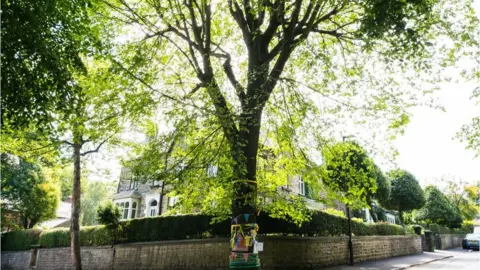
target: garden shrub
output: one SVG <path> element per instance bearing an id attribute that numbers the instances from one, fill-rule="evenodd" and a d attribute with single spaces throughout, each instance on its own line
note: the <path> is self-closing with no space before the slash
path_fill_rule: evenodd
<path id="1" fill-rule="evenodd" d="M 328 208 L 324 210 L 321 211 L 324 212 L 325 212 L 331 215 L 342 217 L 345 217 L 345 215 L 344 211 L 339 210 L 334 208 Z"/>
<path id="2" fill-rule="evenodd" d="M 80 246 L 90 246 L 109 245 L 113 244 L 115 237 L 114 235 L 110 234 L 106 226 L 104 225 L 97 226 L 82 227 L 79 232 Z M 66 247 L 70 246 L 70 232 L 69 228 L 57 228 L 52 230 L 44 231 L 40 236 L 39 243 L 41 247 L 49 248 L 56 247 Z"/>
<path id="3" fill-rule="evenodd" d="M 121 217 L 121 214 L 119 208 L 114 205 L 110 202 L 107 203 L 107 204 L 99 206 L 97 210 L 97 219 L 100 224 L 109 225 L 116 225 L 118 224 Z"/>
<path id="4" fill-rule="evenodd" d="M 468 223 L 464 223 L 461 228 L 456 228 L 454 229 L 443 226 L 436 224 L 430 224 L 427 226 L 433 233 L 440 234 L 465 234 L 472 233 L 473 231 L 473 225 L 474 224 L 470 225 Z"/>
<path id="5" fill-rule="evenodd" d="M 218 237 L 229 237 L 231 220 L 227 220 L 212 224 L 212 217 L 205 215 L 193 215 L 164 216 L 140 218 L 120 222 L 116 225 L 103 225 L 80 228 L 80 245 L 85 246 L 109 245 L 121 242 L 139 242 L 172 240 L 195 239 Z M 321 211 L 312 212 L 311 220 L 300 226 L 286 220 L 273 218 L 265 213 L 256 218 L 260 229 L 260 235 L 319 236 L 336 236 L 348 234 L 348 218 L 329 214 Z M 356 219 L 352 219 L 352 233 L 357 236 L 380 235 L 404 235 L 405 231 L 401 226 L 384 223 L 368 224 Z M 70 233 L 68 228 L 60 228 L 41 232 L 38 243 L 43 247 L 49 248 L 54 247 L 68 247 L 70 243 Z M 24 248 L 28 249 L 35 241 L 31 240 Z M 8 242 L 17 242 L 14 237 L 10 237 Z"/>
<path id="6" fill-rule="evenodd" d="M 41 247 L 51 248 L 54 247 L 66 247 L 70 245 L 70 235 L 69 228 L 57 228 L 49 230 L 43 232 L 40 235 L 39 243 Z"/>
<path id="7" fill-rule="evenodd" d="M 43 230 L 37 229 L 29 229 L 25 230 L 19 230 L 2 233 L 1 238 L 1 250 L 10 250 L 14 251 L 25 250 L 31 249 L 32 245 L 38 245 L 39 237 Z"/>

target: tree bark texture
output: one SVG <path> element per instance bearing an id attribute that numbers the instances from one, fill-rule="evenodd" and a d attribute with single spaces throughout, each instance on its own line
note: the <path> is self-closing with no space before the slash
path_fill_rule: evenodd
<path id="1" fill-rule="evenodd" d="M 81 165 L 80 160 L 81 156 L 80 152 L 82 145 L 75 141 L 73 148 L 74 148 L 74 172 L 73 185 L 72 204 L 71 225 L 70 230 L 71 238 L 71 255 L 73 268 L 76 270 L 81 270 L 82 268 L 80 250 L 79 231 L 80 227 L 79 223 L 80 209 L 80 198 L 81 192 L 80 188 L 81 174 Z"/>

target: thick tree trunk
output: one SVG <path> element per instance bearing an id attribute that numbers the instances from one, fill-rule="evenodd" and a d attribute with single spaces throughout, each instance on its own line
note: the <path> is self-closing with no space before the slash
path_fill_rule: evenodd
<path id="1" fill-rule="evenodd" d="M 230 267 L 234 269 L 236 268 L 249 269 L 259 269 L 260 263 L 256 246 L 256 236 L 258 229 L 257 220 L 257 208 L 256 204 L 257 196 L 256 170 L 257 162 L 258 143 L 259 137 L 261 112 L 255 116 L 244 120 L 246 124 L 246 128 L 240 131 L 236 149 L 232 149 L 232 153 L 235 164 L 234 169 L 232 210 L 231 241 Z"/>
<path id="2" fill-rule="evenodd" d="M 80 152 L 82 145 L 75 141 L 74 146 L 74 172 L 73 185 L 72 206 L 71 225 L 70 229 L 71 239 L 71 253 L 72 263 L 75 270 L 81 270 L 82 268 L 80 252 L 79 229 L 80 203 L 80 194 L 81 196 L 80 188 L 81 170 L 80 157 Z"/>

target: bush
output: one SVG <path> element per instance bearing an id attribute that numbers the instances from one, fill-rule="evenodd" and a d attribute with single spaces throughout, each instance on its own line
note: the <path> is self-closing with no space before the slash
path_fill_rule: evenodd
<path id="1" fill-rule="evenodd" d="M 82 227 L 79 234 L 80 244 L 82 246 L 88 246 L 111 245 L 114 241 L 115 235 L 111 233 L 107 227 L 103 225 L 95 226 Z M 56 247 L 66 247 L 70 246 L 70 230 L 67 228 L 58 228 L 43 232 L 40 236 L 39 243 L 41 247 L 49 248 Z"/>
<path id="2" fill-rule="evenodd" d="M 70 245 L 70 233 L 68 228 L 56 228 L 46 231 L 42 232 L 40 236 L 39 243 L 41 247 L 51 248 L 54 247 L 66 247 Z"/>
<path id="3" fill-rule="evenodd" d="M 406 234 L 405 229 L 401 226 L 388 223 L 380 222 L 382 223 L 377 223 L 369 225 L 369 226 L 372 230 L 370 235 L 404 235 Z"/>
<path id="4" fill-rule="evenodd" d="M 113 205 L 114 204 L 110 202 L 102 206 L 99 206 L 97 210 L 97 219 L 100 224 L 109 225 L 117 225 L 121 216 L 121 214 L 119 208 Z"/>
<path id="5" fill-rule="evenodd" d="M 432 224 L 428 225 L 429 231 L 430 229 L 433 233 L 442 234 L 465 234 L 472 233 L 473 231 L 473 224 L 471 225 L 470 226 L 467 222 L 466 224 L 464 223 L 461 228 L 458 228 L 454 229 L 443 226 L 436 224 Z"/>
<path id="6" fill-rule="evenodd" d="M 80 228 L 80 245 L 86 246 L 109 245 L 120 242 L 137 242 L 190 239 L 197 239 L 217 237 L 230 237 L 230 220 L 212 224 L 212 217 L 204 215 L 180 215 L 178 216 L 163 216 L 142 218 L 124 221 L 120 221 L 117 225 L 103 225 Z M 346 218 L 329 214 L 321 211 L 312 212 L 310 221 L 305 223 L 300 227 L 293 223 L 285 220 L 273 218 L 264 213 L 256 219 L 262 235 L 322 236 L 336 236 L 348 234 L 348 222 Z M 357 236 L 378 235 L 404 235 L 405 231 L 401 226 L 384 223 L 369 224 L 356 220 L 352 220 L 352 233 Z M 59 228 L 42 232 L 37 240 L 33 239 L 29 242 L 25 249 L 38 242 L 43 247 L 49 248 L 54 247 L 68 247 L 70 243 L 70 233 L 68 228 Z M 18 242 L 15 235 L 4 240 L 14 243 Z M 1 246 L 9 248 L 7 244 Z"/>
<path id="7" fill-rule="evenodd" d="M 345 215 L 344 211 L 343 211 L 336 209 L 332 208 L 328 208 L 324 210 L 322 210 L 322 211 L 327 213 L 331 215 L 342 217 L 345 217 Z"/>
<path id="8" fill-rule="evenodd" d="M 10 250 L 14 251 L 31 249 L 31 245 L 38 245 L 40 235 L 42 231 L 38 229 L 30 229 L 26 230 L 20 230 L 3 233 L 1 236 L 2 240 L 1 241 L 1 250 Z"/>

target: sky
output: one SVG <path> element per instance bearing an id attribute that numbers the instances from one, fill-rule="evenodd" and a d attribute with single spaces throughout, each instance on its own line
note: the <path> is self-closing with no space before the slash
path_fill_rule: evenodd
<path id="1" fill-rule="evenodd" d="M 444 83 L 440 85 L 441 89 L 434 94 L 438 101 L 445 109 L 444 111 L 427 107 L 415 107 L 410 110 L 411 115 L 409 123 L 403 136 L 398 136 L 393 144 L 399 152 L 396 162 L 399 168 L 409 171 L 415 175 L 422 185 L 432 184 L 441 177 L 453 177 L 467 182 L 480 181 L 480 157 L 475 158 L 473 151 L 465 149 L 465 144 L 455 138 L 456 133 L 460 130 L 461 126 L 470 122 L 473 117 L 480 115 L 480 105 L 475 105 L 475 101 L 470 99 L 473 90 L 477 85 L 473 83 L 460 82 L 456 83 Z M 113 181 L 118 181 L 121 167 L 119 158 L 127 154 L 118 150 L 113 152 L 103 148 L 99 154 L 90 157 L 87 161 L 87 167 L 97 173 L 91 174 L 92 180 Z M 474 3 L 478 16 L 480 16 L 480 0 Z"/>
<path id="2" fill-rule="evenodd" d="M 394 145 L 400 153 L 396 160 L 399 167 L 409 171 L 415 175 L 422 184 L 433 183 L 435 179 L 445 176 L 454 177 L 469 182 L 480 180 L 480 157 L 475 159 L 473 151 L 465 150 L 465 144 L 454 137 L 463 124 L 469 123 L 473 117 L 480 115 L 480 108 L 470 97 L 475 86 L 473 83 L 449 83 L 441 85 L 441 90 L 436 93 L 440 104 L 444 106 L 446 112 L 426 107 L 418 107 L 411 110 L 412 118 L 403 136 L 399 136 L 395 141 Z"/>
<path id="3" fill-rule="evenodd" d="M 444 106 L 446 112 L 424 107 L 418 107 L 411 110 L 412 117 L 404 135 L 398 138 L 394 143 L 400 154 L 396 160 L 399 167 L 407 170 L 414 174 L 423 185 L 432 184 L 441 177 L 453 177 L 467 182 L 480 181 L 480 157 L 475 158 L 473 151 L 465 150 L 465 144 L 454 137 L 463 124 L 468 124 L 474 116 L 480 116 L 480 105 L 475 105 L 475 101 L 470 99 L 474 88 L 480 85 L 473 83 L 460 82 L 458 83 L 443 83 L 440 90 L 434 94 L 438 99 L 439 103 Z M 473 4 L 480 19 L 480 0 L 478 0 Z"/>

